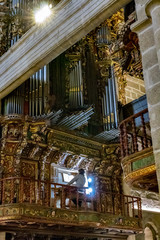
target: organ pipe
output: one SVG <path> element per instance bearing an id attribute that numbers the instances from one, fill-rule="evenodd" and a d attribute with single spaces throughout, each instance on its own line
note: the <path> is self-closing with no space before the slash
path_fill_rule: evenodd
<path id="1" fill-rule="evenodd" d="M 107 83 L 105 87 L 105 90 L 103 95 L 102 104 L 103 120 L 104 126 L 104 130 L 108 130 L 119 127 L 118 126 L 117 113 L 117 103 L 116 90 L 114 74 L 113 68 L 111 66 L 111 74 L 110 78 L 107 79 Z"/>
<path id="2" fill-rule="evenodd" d="M 30 83 L 29 100 L 29 114 L 32 116 L 36 116 L 41 115 L 44 113 L 45 97 L 44 91 L 45 87 L 45 84 L 47 84 L 47 68 L 45 65 L 43 68 L 38 71 L 30 77 Z"/>
<path id="3" fill-rule="evenodd" d="M 114 71 L 113 67 L 111 67 L 111 71 L 112 81 L 113 85 L 112 83 L 113 89 L 113 94 L 114 92 L 113 96 L 114 110 L 114 116 L 115 128 L 119 127 L 118 126 L 117 111 L 118 111 L 117 108 L 118 107 L 117 104 L 116 87 L 115 82 Z"/>
<path id="4" fill-rule="evenodd" d="M 69 75 L 69 102 L 70 106 L 75 108 L 81 106 L 83 106 L 83 87 L 82 70 L 81 61 L 78 61 L 72 70 Z"/>

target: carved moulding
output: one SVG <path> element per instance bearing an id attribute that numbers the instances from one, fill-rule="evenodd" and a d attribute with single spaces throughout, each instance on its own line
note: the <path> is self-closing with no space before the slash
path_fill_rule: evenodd
<path id="1" fill-rule="evenodd" d="M 39 206 L 23 204 L 13 204 L 4 207 L 0 207 L 0 225 L 9 220 L 15 220 L 16 227 L 19 227 L 20 222 L 17 222 L 17 220 L 23 219 L 23 223 L 28 223 L 32 224 L 36 223 L 37 225 L 42 223 L 47 224 L 51 224 L 51 223 L 55 224 L 81 226 L 102 228 L 103 227 L 111 227 L 115 229 L 127 229 L 138 231 L 142 230 L 141 227 L 141 222 L 139 219 L 135 219 L 118 215 L 106 214 L 93 212 L 73 211 L 59 209 L 55 209 L 50 207 Z"/>
<path id="2" fill-rule="evenodd" d="M 58 130 L 53 129 L 49 129 L 48 139 L 48 143 L 52 142 L 52 139 L 55 139 L 64 141 L 64 140 L 68 142 L 72 143 L 76 144 L 75 143 L 80 145 L 83 146 L 95 149 L 100 149 L 102 148 L 102 144 L 96 141 L 94 141 L 88 138 L 82 137 L 79 136 L 70 132 L 66 132 Z"/>
<path id="3" fill-rule="evenodd" d="M 100 155 L 100 154 L 99 150 L 95 150 L 90 148 L 85 147 L 75 144 L 64 141 L 57 140 L 53 139 L 52 142 L 53 146 L 57 147 L 65 151 L 77 152 L 75 153 L 77 153 L 86 155 L 99 157 Z"/>
<path id="4" fill-rule="evenodd" d="M 154 173 L 156 170 L 155 164 L 153 165 L 152 165 L 148 167 L 141 169 L 138 170 L 130 173 L 123 179 L 128 183 L 131 183 L 132 182 L 136 179 L 142 177 L 151 173 Z"/>
<path id="5" fill-rule="evenodd" d="M 134 162 L 145 157 L 147 157 L 151 155 L 153 155 L 153 147 L 148 147 L 150 148 L 147 148 L 138 152 L 132 154 L 122 159 L 122 165 L 124 165 L 128 163 Z"/>
<path id="6" fill-rule="evenodd" d="M 133 168 L 132 164 L 137 162 L 138 164 L 138 161 L 149 158 L 149 157 L 153 156 L 153 148 L 151 147 L 146 149 L 145 149 L 139 152 L 137 152 L 126 157 L 122 159 L 122 166 L 124 174 L 124 180 L 129 184 L 133 183 L 136 179 L 141 179 L 145 176 L 149 174 L 155 173 L 156 169 L 155 164 L 153 164 L 153 161 L 149 163 L 148 164 L 148 165 L 141 166 L 139 169 L 135 170 L 133 170 Z"/>

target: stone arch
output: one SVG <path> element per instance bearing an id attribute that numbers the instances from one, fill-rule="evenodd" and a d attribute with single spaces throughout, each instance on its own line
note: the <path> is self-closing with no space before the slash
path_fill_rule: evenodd
<path id="1" fill-rule="evenodd" d="M 153 224 L 155 223 L 149 222 L 145 225 L 144 233 L 145 237 L 145 240 L 155 240 L 159 239 L 157 238 L 158 234 L 158 231 L 155 225 Z"/>

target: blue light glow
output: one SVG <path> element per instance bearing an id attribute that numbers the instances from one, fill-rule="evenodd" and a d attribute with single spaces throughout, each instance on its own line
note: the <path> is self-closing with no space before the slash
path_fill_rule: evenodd
<path id="1" fill-rule="evenodd" d="M 88 178 L 88 182 L 91 183 L 92 182 L 92 178 Z"/>
<path id="2" fill-rule="evenodd" d="M 88 194 L 92 193 L 93 189 L 92 188 L 88 188 L 87 190 L 86 188 L 86 194 Z"/>

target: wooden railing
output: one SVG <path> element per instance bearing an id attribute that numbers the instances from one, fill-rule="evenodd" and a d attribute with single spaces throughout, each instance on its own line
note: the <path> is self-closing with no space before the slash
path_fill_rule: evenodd
<path id="1" fill-rule="evenodd" d="M 122 121 L 119 127 L 120 129 L 120 133 L 121 153 L 121 157 L 123 158 L 130 155 L 134 153 L 145 149 L 152 146 L 152 143 L 150 133 L 150 129 L 148 113 L 148 109 L 144 109 L 144 110 L 138 113 L 133 115 L 126 119 Z"/>
<path id="2" fill-rule="evenodd" d="M 119 194 L 108 192 L 101 192 L 97 191 L 96 195 L 90 196 L 86 194 L 86 188 L 80 189 L 70 186 L 59 184 L 52 182 L 48 182 L 30 179 L 31 178 L 17 177 L 10 178 L 0 179 L 0 197 L 2 205 L 19 203 L 32 204 L 42 205 L 43 206 L 56 208 L 74 210 L 93 211 L 100 213 L 110 213 L 116 215 L 141 218 L 141 202 L 140 198 Z M 75 205 L 72 200 L 73 198 L 77 200 Z"/>

